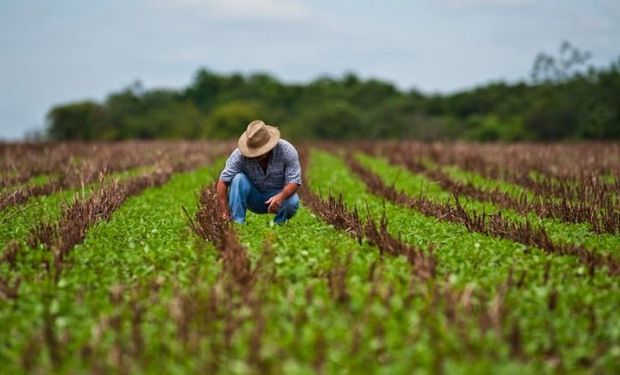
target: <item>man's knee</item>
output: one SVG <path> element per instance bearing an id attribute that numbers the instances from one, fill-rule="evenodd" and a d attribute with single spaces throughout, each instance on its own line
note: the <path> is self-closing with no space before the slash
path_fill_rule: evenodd
<path id="1" fill-rule="evenodd" d="M 241 192 L 245 194 L 249 191 L 251 184 L 250 180 L 246 175 L 242 173 L 237 173 L 233 178 L 230 183 L 229 194 L 235 192 Z"/>
<path id="2" fill-rule="evenodd" d="M 242 186 L 244 186 L 249 184 L 250 182 L 247 176 L 243 173 L 239 173 L 235 175 L 231 181 L 231 185 L 236 186 L 244 185 Z"/>
<path id="3" fill-rule="evenodd" d="M 286 200 L 284 201 L 283 205 L 283 209 L 292 216 L 295 213 L 299 206 L 299 198 L 297 194 L 294 194 Z"/>

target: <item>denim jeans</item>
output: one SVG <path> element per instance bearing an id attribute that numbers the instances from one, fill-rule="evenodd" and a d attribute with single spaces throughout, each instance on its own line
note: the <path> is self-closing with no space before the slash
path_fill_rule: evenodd
<path id="1" fill-rule="evenodd" d="M 245 223 L 246 211 L 248 209 L 254 213 L 263 214 L 268 212 L 268 205 L 264 202 L 281 191 L 275 191 L 264 193 L 258 190 L 252 183 L 244 173 L 238 173 L 232 180 L 228 190 L 229 206 L 231 214 L 233 220 L 238 223 Z M 274 221 L 278 224 L 284 223 L 294 215 L 299 206 L 299 198 L 296 193 L 284 201 L 276 214 Z"/>

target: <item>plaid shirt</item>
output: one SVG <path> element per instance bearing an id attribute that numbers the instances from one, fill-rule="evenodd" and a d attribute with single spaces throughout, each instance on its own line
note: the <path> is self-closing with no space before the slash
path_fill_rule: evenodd
<path id="1" fill-rule="evenodd" d="M 238 148 L 231 154 L 227 161 L 224 169 L 220 175 L 220 180 L 229 184 L 237 173 L 244 173 L 259 191 L 264 192 L 270 192 L 282 190 L 285 185 L 291 183 L 295 183 L 301 186 L 301 168 L 297 151 L 292 144 L 285 140 L 280 139 L 274 148 L 265 173 L 257 160 L 248 158 L 243 156 Z"/>

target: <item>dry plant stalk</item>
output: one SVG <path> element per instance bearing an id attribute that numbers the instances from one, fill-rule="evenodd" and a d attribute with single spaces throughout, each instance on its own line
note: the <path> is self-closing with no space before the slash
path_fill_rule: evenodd
<path id="1" fill-rule="evenodd" d="M 447 203 L 437 203 L 421 196 L 412 197 L 402 192 L 398 191 L 392 186 L 387 186 L 380 177 L 361 165 L 361 164 L 350 155 L 345 159 L 351 170 L 363 180 L 372 193 L 385 198 L 395 203 L 411 208 L 431 217 L 464 225 L 470 231 L 499 237 L 537 247 L 546 252 L 553 254 L 575 256 L 588 268 L 590 275 L 593 275 L 597 268 L 606 267 L 610 275 L 620 275 L 620 261 L 609 254 L 605 255 L 598 254 L 594 250 L 570 244 L 553 242 L 542 225 L 534 225 L 527 220 L 515 222 L 503 217 L 501 213 L 489 215 L 485 214 L 467 213 L 460 203 L 458 195 L 454 194 L 455 206 Z"/>

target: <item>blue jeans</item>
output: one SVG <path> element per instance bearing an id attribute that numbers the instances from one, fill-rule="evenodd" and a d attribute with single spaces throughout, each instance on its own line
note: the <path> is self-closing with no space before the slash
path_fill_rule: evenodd
<path id="1" fill-rule="evenodd" d="M 230 211 L 233 220 L 238 223 L 245 223 L 246 211 L 248 209 L 255 213 L 261 214 L 268 213 L 268 205 L 264 202 L 281 191 L 275 191 L 264 193 L 258 190 L 252 183 L 244 173 L 238 173 L 232 180 L 230 184 L 228 194 Z M 284 223 L 294 215 L 299 206 L 299 198 L 296 193 L 284 201 L 276 214 L 274 221 L 278 224 Z"/>

